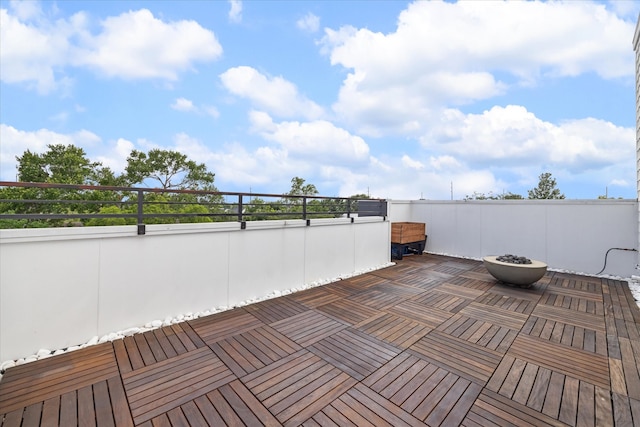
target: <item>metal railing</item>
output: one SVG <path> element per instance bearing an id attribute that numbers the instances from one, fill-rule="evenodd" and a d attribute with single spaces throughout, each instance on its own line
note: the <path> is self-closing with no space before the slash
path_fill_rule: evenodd
<path id="1" fill-rule="evenodd" d="M 387 205 L 385 200 L 319 196 L 258 193 L 249 193 L 153 188 L 83 185 L 0 181 L 0 228 L 54 227 L 67 226 L 136 224 L 139 236 L 145 234 L 147 224 L 157 223 L 237 221 L 244 230 L 247 221 L 274 219 L 305 219 L 308 226 L 313 218 L 330 218 L 364 216 L 387 216 Z"/>

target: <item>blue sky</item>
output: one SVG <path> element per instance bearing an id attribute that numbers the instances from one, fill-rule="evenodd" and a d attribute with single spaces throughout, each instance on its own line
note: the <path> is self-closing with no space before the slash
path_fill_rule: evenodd
<path id="1" fill-rule="evenodd" d="M 41 153 L 49 143 L 71 143 L 83 147 L 90 157 L 121 173 L 131 149 L 165 148 L 183 152 L 216 174 L 216 185 L 221 191 L 286 192 L 294 175 L 316 185 L 321 194 L 347 196 L 358 193 L 393 199 L 450 199 L 460 199 L 475 192 L 528 194 L 542 172 L 551 172 L 568 199 L 592 199 L 607 192 L 610 197 L 636 198 L 634 54 L 632 40 L 640 2 L 547 2 L 257 1 L 66 1 L 0 2 L 0 179 L 15 180 L 15 157 L 28 149 Z"/>

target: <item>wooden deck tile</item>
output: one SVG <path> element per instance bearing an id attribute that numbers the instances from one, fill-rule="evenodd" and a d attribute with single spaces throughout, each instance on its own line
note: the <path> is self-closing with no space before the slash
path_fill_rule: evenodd
<path id="1" fill-rule="evenodd" d="M 340 321 L 351 325 L 355 325 L 379 313 L 379 310 L 365 306 L 356 302 L 345 299 L 342 299 L 316 308 L 323 313 Z"/>
<path id="2" fill-rule="evenodd" d="M 580 312 L 564 308 L 545 305 L 538 305 L 532 313 L 533 316 L 540 317 L 551 320 L 599 332 L 605 333 L 606 329 L 604 319 L 600 316 L 593 314 Z"/>
<path id="3" fill-rule="evenodd" d="M 431 277 L 426 276 L 422 271 L 409 274 L 407 274 L 402 277 L 398 278 L 395 282 L 405 285 L 411 286 L 425 290 L 430 289 L 442 283 L 442 279 L 438 278 L 438 279 Z"/>
<path id="4" fill-rule="evenodd" d="M 371 289 L 372 290 L 363 291 L 348 298 L 348 301 L 353 303 L 371 308 L 377 310 L 383 310 L 393 306 L 405 300 L 406 297 L 390 294 L 379 290 Z"/>
<path id="5" fill-rule="evenodd" d="M 547 319 L 543 317 L 531 316 L 523 328 L 522 333 L 558 344 L 562 344 L 583 350 L 607 356 L 607 338 L 604 332 L 587 329 L 578 326 L 568 325 L 562 322 Z"/>
<path id="6" fill-rule="evenodd" d="M 400 352 L 399 349 L 362 332 L 351 329 L 345 329 L 310 346 L 308 350 L 357 379 L 362 380 Z"/>
<path id="7" fill-rule="evenodd" d="M 520 335 L 516 339 L 509 350 L 508 354 L 520 359 L 587 382 L 609 390 L 610 386 L 608 361 L 606 357 L 589 352 L 568 347 L 525 335 Z"/>
<path id="8" fill-rule="evenodd" d="M 208 347 L 204 347 L 132 372 L 122 375 L 127 396 L 135 423 L 138 424 L 159 416 L 187 402 L 205 394 L 235 379 L 233 374 Z"/>
<path id="9" fill-rule="evenodd" d="M 471 303 L 472 299 L 440 291 L 438 287 L 425 292 L 412 298 L 411 301 L 426 307 L 430 307 L 452 313 L 456 313 L 470 303 Z"/>
<path id="10" fill-rule="evenodd" d="M 437 330 L 438 331 L 482 347 L 504 354 L 508 349 L 517 335 L 517 330 L 476 319 L 457 314 L 442 324 Z"/>
<path id="11" fill-rule="evenodd" d="M 271 365 L 247 375 L 241 379 L 246 386 L 283 425 L 298 425 L 310 418 L 328 404 L 354 385 L 357 381 L 345 373 L 334 367 L 317 356 L 305 350 L 301 350 Z"/>
<path id="12" fill-rule="evenodd" d="M 327 304 L 341 299 L 341 296 L 333 292 L 328 291 L 323 287 L 316 287 L 316 288 L 305 290 L 291 295 L 292 299 L 299 302 L 309 308 L 315 308 L 321 305 Z"/>
<path id="13" fill-rule="evenodd" d="M 236 376 L 240 377 L 263 367 L 301 349 L 302 347 L 269 326 L 259 327 L 214 343 L 210 347 L 216 354 L 231 370 Z"/>
<path id="14" fill-rule="evenodd" d="M 416 301 L 405 301 L 386 310 L 388 312 L 423 324 L 432 329 L 438 327 L 443 322 L 450 318 L 453 314 L 453 313 L 424 305 Z"/>
<path id="15" fill-rule="evenodd" d="M 240 381 L 235 380 L 217 389 L 184 404 L 152 419 L 152 425 L 161 424 L 195 426 L 210 426 L 214 427 L 225 425 L 268 426 L 281 426 L 277 420 L 248 390 Z"/>
<path id="16" fill-rule="evenodd" d="M 188 322 L 195 331 L 208 345 L 224 339 L 264 325 L 260 320 L 251 314 L 240 308 L 201 318 Z"/>
<path id="17" fill-rule="evenodd" d="M 496 281 L 493 277 L 489 275 L 490 280 L 483 280 L 476 277 L 477 273 L 470 272 L 466 272 L 461 274 L 454 277 L 450 277 L 446 282 L 450 284 L 467 287 L 467 288 L 485 291 L 492 289 L 494 286 L 498 286 Z M 485 279 L 486 273 L 484 273 L 479 276 Z"/>
<path id="18" fill-rule="evenodd" d="M 358 384 L 323 409 L 312 418 L 320 425 L 340 425 L 367 426 L 375 427 L 382 426 L 396 427 L 405 426 L 424 426 L 423 423 L 406 412 L 399 408 L 389 405 L 387 401 L 363 385 Z"/>
<path id="19" fill-rule="evenodd" d="M 302 346 L 306 347 L 347 327 L 347 325 L 324 315 L 319 312 L 314 310 L 310 310 L 282 321 L 274 323 L 271 326 L 276 330 Z"/>
<path id="20" fill-rule="evenodd" d="M 542 292 L 536 292 L 529 289 L 517 289 L 513 287 L 501 286 L 494 286 L 480 297 L 475 299 L 475 302 L 486 305 L 498 307 L 507 310 L 525 314 L 531 314 L 531 313 L 542 296 Z"/>
<path id="21" fill-rule="evenodd" d="M 436 331 L 432 331 L 408 349 L 411 353 L 457 375 L 483 385 L 488 381 L 501 359 L 501 354 L 497 352 L 457 338 Z"/>
<path id="22" fill-rule="evenodd" d="M 505 309 L 473 302 L 459 312 L 460 315 L 474 319 L 492 323 L 500 326 L 519 331 L 529 317 L 525 314 L 524 314 Z"/>
<path id="23" fill-rule="evenodd" d="M 401 408 L 429 425 L 458 425 L 474 402 L 481 390 L 481 386 L 464 379 L 420 358 L 406 353 L 402 353 L 394 359 L 365 380 L 363 384 Z"/>
<path id="24" fill-rule="evenodd" d="M 420 323 L 398 316 L 388 313 L 380 313 L 380 314 L 364 321 L 358 325 L 358 329 L 366 333 L 403 349 L 407 348 L 432 330 L 432 329 Z"/>
<path id="25" fill-rule="evenodd" d="M 7 413 L 78 389 L 87 386 L 106 380 L 118 374 L 118 370 L 113 349 L 110 343 L 89 347 L 87 351 L 66 353 L 55 358 L 45 359 L 9 369 L 0 383 L 0 414 Z"/>
<path id="26" fill-rule="evenodd" d="M 288 296 L 269 300 L 245 306 L 244 309 L 266 324 L 269 324 L 295 315 L 308 310 L 308 308 Z"/>
<path id="27" fill-rule="evenodd" d="M 362 291 L 370 287 L 387 281 L 385 278 L 380 276 L 371 274 L 372 275 L 362 275 L 339 281 L 323 286 L 324 289 L 342 297 L 346 297 Z M 384 269 L 383 271 L 388 269 Z"/>
<path id="28" fill-rule="evenodd" d="M 491 391 L 485 390 L 480 395 L 469 412 L 467 418 L 478 425 L 487 426 L 487 425 L 540 427 L 543 426 L 566 426 L 566 424 L 511 400 L 505 398 Z"/>

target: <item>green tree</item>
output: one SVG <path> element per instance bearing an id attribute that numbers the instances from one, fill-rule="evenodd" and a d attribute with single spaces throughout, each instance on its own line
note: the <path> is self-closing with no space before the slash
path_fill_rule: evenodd
<path id="1" fill-rule="evenodd" d="M 313 196 L 319 193 L 315 185 L 311 184 L 305 184 L 305 179 L 298 177 L 294 177 L 291 181 L 291 188 L 287 195 L 296 196 Z"/>
<path id="2" fill-rule="evenodd" d="M 60 144 L 49 144 L 46 152 L 39 154 L 26 150 L 22 156 L 17 156 L 18 166 L 18 180 L 25 182 L 46 182 L 66 184 L 102 184 L 101 180 L 112 180 L 116 177 L 109 168 L 102 167 L 101 162 L 92 162 L 87 156 L 83 149 L 72 144 L 68 145 Z"/>
<path id="3" fill-rule="evenodd" d="M 518 194 L 510 193 L 512 192 L 508 192 L 504 194 L 503 193 L 502 198 L 505 200 L 520 200 L 524 199 L 524 197 Z"/>
<path id="4" fill-rule="evenodd" d="M 548 172 L 544 172 L 539 177 L 539 181 L 538 186 L 528 191 L 528 199 L 564 199 L 565 197 L 556 186 L 556 180 L 551 176 L 552 174 Z"/>
<path id="5" fill-rule="evenodd" d="M 126 173 L 126 178 L 131 185 L 140 184 L 149 179 L 157 181 L 163 189 L 184 189 L 217 191 L 214 185 L 215 174 L 208 171 L 205 163 L 197 163 L 180 152 L 169 150 L 151 149 L 148 154 L 138 150 L 133 150 L 127 160 Z"/>

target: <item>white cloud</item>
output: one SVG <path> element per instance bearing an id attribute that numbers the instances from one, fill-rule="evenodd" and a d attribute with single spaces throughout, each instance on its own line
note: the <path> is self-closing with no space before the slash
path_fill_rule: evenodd
<path id="1" fill-rule="evenodd" d="M 574 76 L 591 72 L 607 79 L 633 76 L 634 60 L 630 45 L 635 25 L 631 20 L 623 20 L 600 4 L 591 2 L 414 2 L 400 14 L 396 31 L 387 34 L 349 27 L 326 29 L 321 50 L 330 56 L 331 63 L 350 70 L 340 90 L 339 98 L 334 107 L 336 113 L 361 132 L 372 135 L 382 135 L 397 132 L 413 135 L 425 128 L 421 124 L 432 115 L 434 109 L 486 99 L 506 92 L 513 85 L 534 84 L 540 76 Z"/>
<path id="2" fill-rule="evenodd" d="M 240 23 L 242 20 L 242 1 L 240 0 L 229 0 L 230 8 L 228 15 L 230 21 L 234 23 Z"/>
<path id="3" fill-rule="evenodd" d="M 425 148 L 443 153 L 464 161 L 474 168 L 493 167 L 516 168 L 520 166 L 531 166 L 548 165 L 576 172 L 601 169 L 610 165 L 624 163 L 634 151 L 635 142 L 633 129 L 616 126 L 609 122 L 591 118 L 569 121 L 557 125 L 541 120 L 521 106 L 510 105 L 506 107 L 495 107 L 481 114 L 469 114 L 455 113 L 450 110 L 443 115 L 444 120 L 420 140 Z"/>
<path id="4" fill-rule="evenodd" d="M 320 26 L 320 18 L 312 13 L 310 12 L 303 17 L 299 19 L 296 23 L 297 28 L 305 32 L 314 33 L 318 31 Z"/>
<path id="5" fill-rule="evenodd" d="M 323 116 L 323 108 L 299 93 L 295 85 L 281 77 L 271 77 L 263 75 L 252 67 L 241 66 L 229 69 L 220 75 L 220 79 L 227 90 L 236 95 L 250 100 L 254 106 L 280 117 L 303 117 L 309 119 L 317 118 Z"/>
<path id="6" fill-rule="evenodd" d="M 274 123 L 266 113 L 253 111 L 249 114 L 253 131 L 258 133 L 267 140 L 276 142 L 289 153 L 291 157 L 302 158 L 310 162 L 317 163 L 345 165 L 356 165 L 368 162 L 369 158 L 369 148 L 367 144 L 361 137 L 353 135 L 327 121 L 320 120 L 309 122 L 286 122 Z"/>
<path id="7" fill-rule="evenodd" d="M 109 77 L 117 77 L 126 79 L 153 78 L 176 80 L 179 72 L 193 69 L 195 62 L 217 59 L 222 53 L 222 49 L 213 32 L 202 27 L 195 21 L 180 21 L 167 23 L 154 17 L 149 10 L 144 9 L 137 11 L 131 11 L 102 21 L 102 33 L 87 40 L 85 47 L 75 59 L 76 64 L 90 67 Z"/>
<path id="8" fill-rule="evenodd" d="M 202 109 L 204 112 L 206 114 L 215 119 L 219 118 L 220 114 L 219 110 L 216 107 L 212 106 L 203 106 Z"/>
<path id="9" fill-rule="evenodd" d="M 181 97 L 182 98 L 177 98 L 173 104 L 171 106 L 172 109 L 179 111 L 190 112 L 197 111 L 197 109 L 194 105 L 192 101 Z"/>
<path id="10" fill-rule="evenodd" d="M 22 21 L 17 15 L 11 15 L 7 9 L 0 9 L 0 77 L 4 83 L 25 83 L 34 88 L 40 93 L 45 94 L 54 90 L 57 86 L 56 70 L 68 62 L 71 47 L 68 40 L 75 31 L 68 22 L 62 21 L 40 25 L 38 23 Z M 19 13 L 19 16 L 25 17 L 26 13 Z"/>
<path id="11" fill-rule="evenodd" d="M 421 162 L 413 159 L 409 156 L 405 154 L 406 155 L 403 155 L 401 160 L 404 167 L 416 170 L 419 170 L 424 169 L 425 165 Z"/>
<path id="12" fill-rule="evenodd" d="M 220 116 L 219 112 L 216 107 L 207 105 L 196 106 L 191 100 L 181 97 L 176 99 L 170 107 L 176 111 L 187 112 L 193 113 L 201 115 L 206 115 L 216 119 Z"/>
<path id="13" fill-rule="evenodd" d="M 204 28 L 194 21 L 165 22 L 157 18 L 148 10 L 144 9 L 106 18 L 101 24 L 100 32 L 94 35 L 90 30 L 90 19 L 85 13 L 79 12 L 68 18 L 51 21 L 44 18 L 37 2 L 26 2 L 30 5 L 14 8 L 13 14 L 7 9 L 0 9 L 0 48 L 1 80 L 6 83 L 24 83 L 45 95 L 61 85 L 68 86 L 71 82 L 64 74 L 68 67 L 89 67 L 104 76 L 127 79 L 156 78 L 172 81 L 177 79 L 180 72 L 194 70 L 195 63 L 217 59 L 222 53 L 222 48 L 213 32 Z"/>

